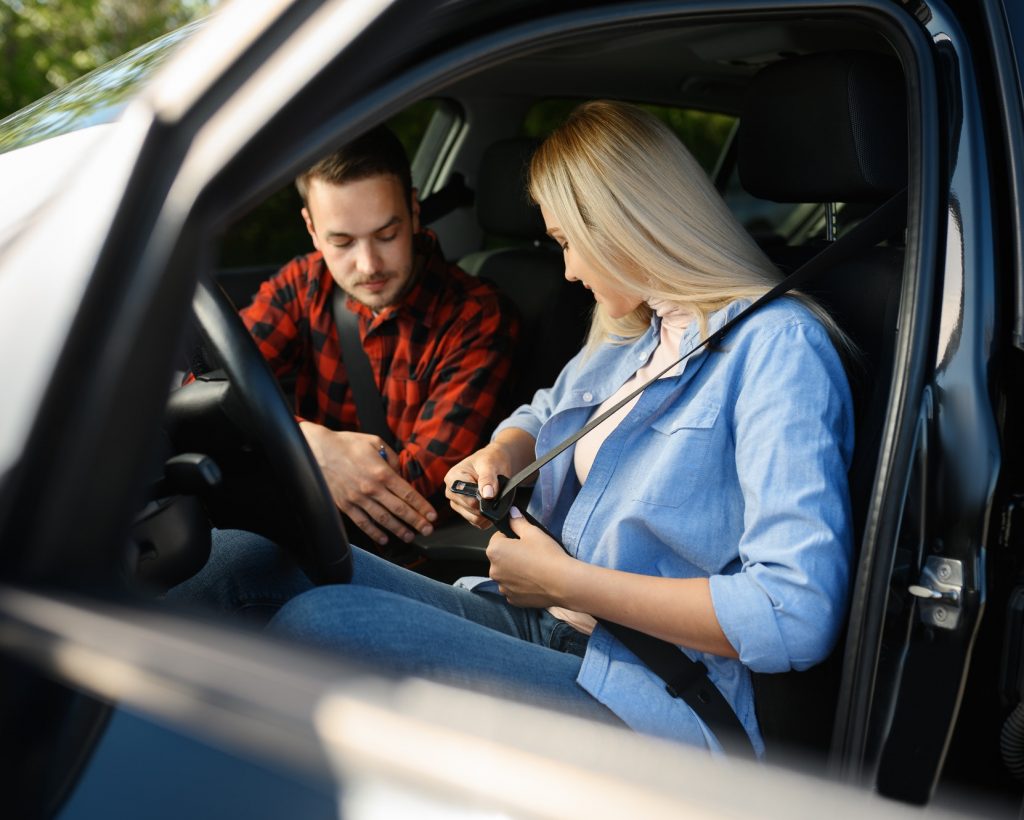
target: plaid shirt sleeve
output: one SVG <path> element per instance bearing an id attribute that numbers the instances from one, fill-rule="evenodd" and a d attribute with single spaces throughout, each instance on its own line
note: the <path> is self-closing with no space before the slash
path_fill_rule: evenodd
<path id="1" fill-rule="evenodd" d="M 306 313 L 301 300 L 308 290 L 308 258 L 299 257 L 286 264 L 276 275 L 262 283 L 251 304 L 239 313 L 243 321 L 271 369 L 278 378 L 295 371 L 303 354 L 303 335 L 300 331 L 302 325 L 306 323 Z"/>
<path id="2" fill-rule="evenodd" d="M 514 347 L 518 339 L 519 325 L 513 309 L 503 305 L 495 293 L 485 300 L 468 302 L 451 323 L 423 369 L 430 374 L 418 413 L 400 455 L 400 468 L 405 478 L 441 512 L 449 510 L 444 497 L 443 478 L 450 468 L 486 443 L 493 428 L 508 410 L 507 392 Z"/>

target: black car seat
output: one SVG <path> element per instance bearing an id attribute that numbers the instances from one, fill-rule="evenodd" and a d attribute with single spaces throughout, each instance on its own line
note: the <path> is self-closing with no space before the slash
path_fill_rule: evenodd
<path id="1" fill-rule="evenodd" d="M 594 299 L 581 285 L 565 280 L 562 252 L 548 236 L 538 207 L 530 200 L 527 189 L 528 162 L 539 141 L 534 139 L 507 139 L 492 144 L 483 155 L 475 188 L 476 216 L 490 248 L 464 256 L 458 263 L 467 272 L 492 281 L 518 310 L 521 320 L 521 338 L 514 363 L 510 398 L 513 407 L 530 401 L 537 389 L 552 385 L 565 363 L 580 350 L 586 335 Z M 430 536 L 416 538 L 416 544 L 429 558 L 455 566 L 448 581 L 462 574 L 478 574 L 486 570 L 484 551 L 491 532 L 479 530 L 462 521 L 443 525 Z"/>
<path id="2" fill-rule="evenodd" d="M 547 236 L 539 208 L 530 201 L 527 189 L 527 163 L 540 141 L 524 138 L 503 140 L 489 146 L 482 159 L 476 186 L 477 219 L 489 243 L 496 247 L 468 255 L 460 260 L 460 265 L 468 272 L 492 281 L 518 309 L 522 320 L 520 345 L 513 370 L 515 404 L 529 402 L 537 388 L 551 386 L 567 360 L 580 349 L 585 337 L 593 300 L 583 287 L 565 280 L 562 255 L 556 244 Z"/>
<path id="3" fill-rule="evenodd" d="M 786 203 L 843 203 L 848 212 L 871 210 L 907 185 L 907 120 L 903 74 L 896 60 L 874 52 L 836 52 L 789 59 L 764 69 L 750 83 L 740 121 L 738 160 L 742 186 L 756 197 Z M 860 350 L 860 357 L 848 367 L 855 408 L 855 453 L 849 474 L 856 557 L 876 468 L 897 335 L 897 314 L 904 257 L 903 224 L 895 226 L 893 239 L 835 265 L 803 289 L 824 305 Z M 757 707 L 769 754 L 813 751 L 823 761 L 831 739 L 840 672 L 841 648 L 836 649 L 829 661 L 807 672 L 755 676 Z M 813 244 L 799 248 L 768 250 L 783 271 L 791 270 L 821 249 Z"/>

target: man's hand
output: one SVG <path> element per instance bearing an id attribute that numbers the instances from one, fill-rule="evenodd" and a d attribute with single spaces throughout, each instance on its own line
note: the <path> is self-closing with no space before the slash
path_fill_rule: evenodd
<path id="1" fill-rule="evenodd" d="M 388 542 L 387 530 L 406 542 L 410 542 L 416 534 L 429 535 L 438 516 L 431 506 L 398 472 L 398 456 L 378 436 L 364 433 L 332 431 L 321 425 L 303 421 L 300 427 L 319 465 L 336 504 L 362 531 L 382 545 Z"/>

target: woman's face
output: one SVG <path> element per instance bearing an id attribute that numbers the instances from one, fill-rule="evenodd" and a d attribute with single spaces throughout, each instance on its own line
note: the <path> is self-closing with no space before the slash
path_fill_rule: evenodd
<path id="1" fill-rule="evenodd" d="M 602 304 L 611 318 L 620 318 L 627 315 L 637 308 L 643 301 L 640 297 L 622 292 L 608 274 L 594 267 L 584 260 L 583 256 L 571 248 L 564 232 L 548 209 L 542 205 L 541 210 L 548 234 L 562 247 L 565 266 L 565 276 L 567 280 L 580 282 L 592 292 L 597 303 Z"/>

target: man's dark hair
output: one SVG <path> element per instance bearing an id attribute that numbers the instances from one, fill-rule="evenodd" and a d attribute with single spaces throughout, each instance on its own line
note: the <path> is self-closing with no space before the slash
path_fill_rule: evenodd
<path id="1" fill-rule="evenodd" d="M 390 129 L 382 125 L 374 128 L 329 154 L 297 177 L 295 183 L 304 204 L 308 206 L 308 191 L 310 181 L 315 178 L 327 183 L 338 185 L 381 175 L 395 175 L 402 185 L 407 204 L 411 202 L 412 186 L 410 165 L 402 144 Z"/>

